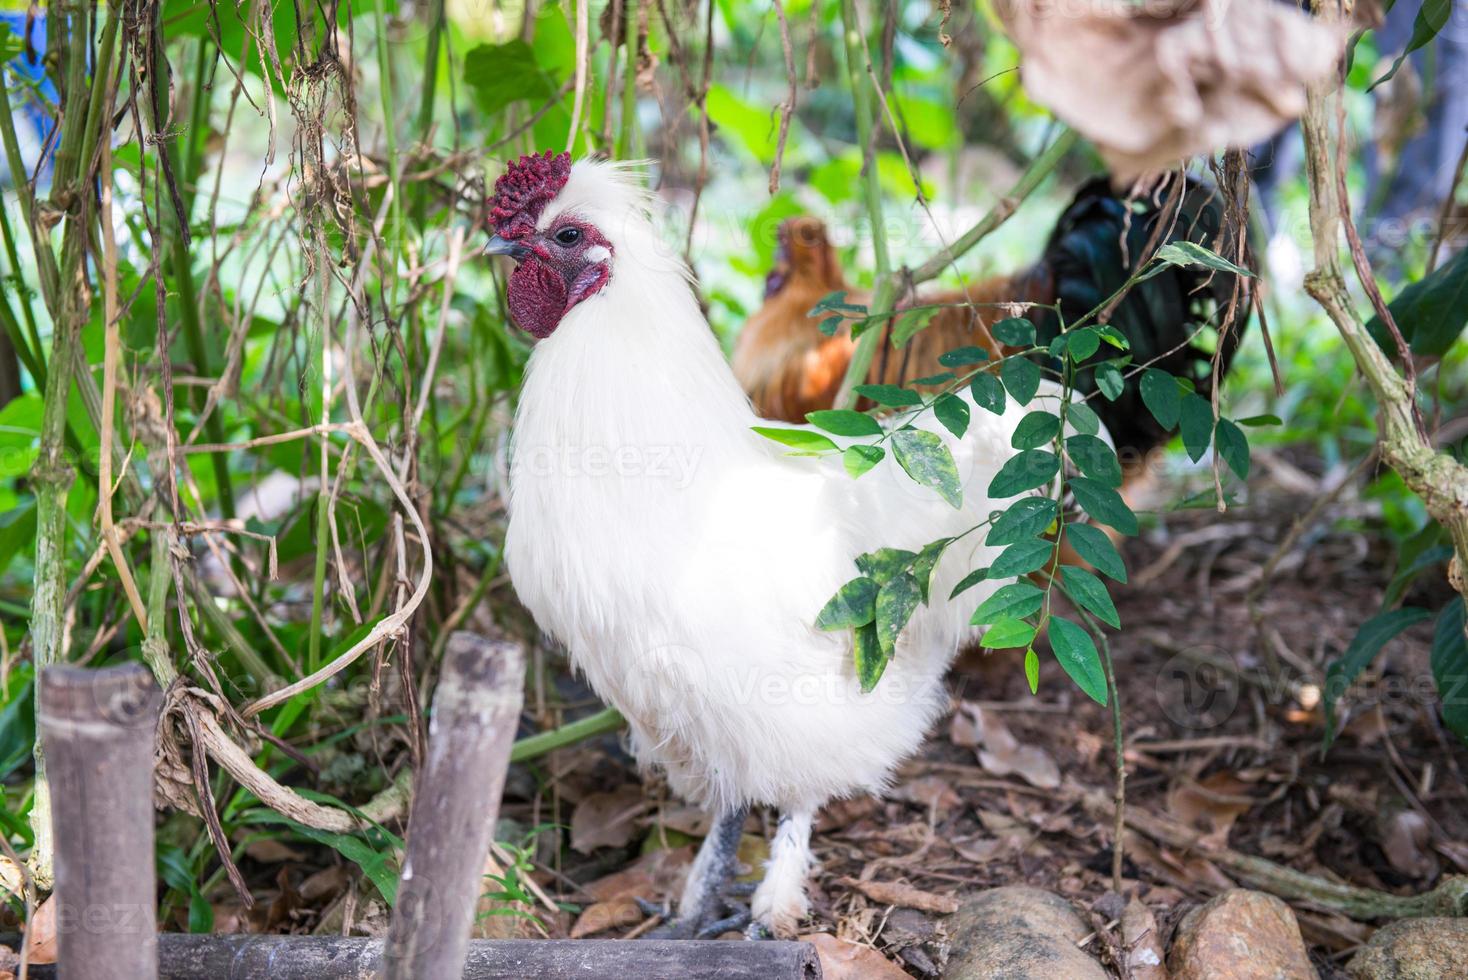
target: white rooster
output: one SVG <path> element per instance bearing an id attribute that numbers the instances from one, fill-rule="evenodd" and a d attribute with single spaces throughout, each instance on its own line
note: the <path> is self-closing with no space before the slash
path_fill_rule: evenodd
<path id="1" fill-rule="evenodd" d="M 711 811 L 715 822 L 696 859 L 670 933 L 689 937 L 722 927 L 723 893 L 749 807 L 778 807 L 781 821 L 750 909 L 756 922 L 777 935 L 790 935 L 806 913 L 812 817 L 829 800 L 883 789 L 898 764 L 915 751 L 948 699 L 941 681 L 976 604 L 1006 581 L 984 581 L 960 602 L 947 597 L 968 570 L 991 562 L 999 551 L 974 533 L 947 550 L 933 573 L 929 604 L 916 608 L 876 689 L 863 694 L 853 663 L 852 633 L 819 631 L 813 624 L 829 598 L 854 575 L 853 558 L 882 547 L 912 549 L 969 530 L 1006 505 L 984 494 L 996 472 L 1012 457 L 1011 436 L 1025 409 L 1012 406 L 1003 416 L 976 410 L 966 437 L 957 441 L 927 416 L 914 423 L 946 440 L 964 481 L 961 508 L 916 483 L 888 457 L 859 480 L 846 474 L 838 458 L 793 458 L 751 429 L 759 423 L 688 287 L 689 270 L 661 243 L 648 216 L 649 199 L 634 168 L 546 154 L 514 162 L 496 184 L 488 252 L 516 259 L 506 298 L 515 323 L 538 338 L 520 397 L 511 448 L 507 561 L 517 593 L 541 627 L 560 641 L 599 695 L 626 716 L 638 760 L 664 769 L 675 792 Z"/>

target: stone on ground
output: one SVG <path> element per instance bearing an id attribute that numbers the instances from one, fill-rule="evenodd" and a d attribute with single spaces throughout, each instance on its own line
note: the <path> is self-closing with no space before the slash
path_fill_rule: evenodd
<path id="1" fill-rule="evenodd" d="M 1188 914 L 1179 925 L 1168 960 L 1173 980 L 1213 980 L 1224 977 L 1254 980 L 1316 980 L 1296 918 L 1284 901 L 1261 892 L 1237 889 L 1224 892 Z"/>
<path id="2" fill-rule="evenodd" d="M 1425 980 L 1468 975 L 1468 918 L 1420 918 L 1394 922 L 1378 930 L 1349 963 L 1347 971 L 1354 980 Z"/>
<path id="3" fill-rule="evenodd" d="M 1105 980 L 1107 974 L 1097 961 L 1075 944 L 1093 931 L 1068 900 L 1052 893 L 1023 885 L 990 889 L 966 900 L 961 908 L 945 921 L 951 940 L 951 951 L 943 976 L 944 980 Z"/>

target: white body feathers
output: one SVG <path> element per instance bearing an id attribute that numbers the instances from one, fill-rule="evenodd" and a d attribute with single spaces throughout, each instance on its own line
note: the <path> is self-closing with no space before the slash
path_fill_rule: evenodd
<path id="1" fill-rule="evenodd" d="M 862 695 L 855 676 L 850 634 L 816 631 L 816 615 L 840 585 L 858 574 L 852 559 L 884 545 L 917 550 L 932 540 L 964 531 L 1004 506 L 984 491 L 1007 458 L 1014 426 L 1035 404 L 999 416 L 974 408 L 969 434 L 959 442 L 926 415 L 917 424 L 944 436 L 965 480 L 961 511 L 912 481 L 890 458 L 856 481 L 833 459 L 792 458 L 750 429 L 758 423 L 695 302 L 682 263 L 657 241 L 632 174 L 613 165 L 579 162 L 565 187 L 540 217 L 540 227 L 569 210 L 591 222 L 614 244 L 613 272 L 603 290 L 574 308 L 532 354 L 512 440 L 507 561 L 518 595 L 542 627 L 561 641 L 599 695 L 627 716 L 639 760 L 666 768 L 674 789 L 694 802 L 719 809 L 747 802 L 809 813 L 831 798 L 882 788 L 896 765 L 915 750 L 946 701 L 942 680 L 975 605 L 1004 582 L 984 582 L 952 603 L 946 597 L 961 576 L 997 555 L 976 531 L 948 550 L 934 574 L 930 605 L 918 607 L 875 691 Z"/>

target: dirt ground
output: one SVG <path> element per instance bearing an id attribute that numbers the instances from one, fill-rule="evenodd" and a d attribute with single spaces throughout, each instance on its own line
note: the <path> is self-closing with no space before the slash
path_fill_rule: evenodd
<path id="1" fill-rule="evenodd" d="M 1126 550 L 1132 584 L 1115 592 L 1124 629 L 1112 639 L 1126 739 L 1126 807 L 1134 827 L 1124 839 L 1121 894 L 1147 903 L 1165 938 L 1188 908 L 1233 884 L 1271 890 L 1239 869 L 1255 857 L 1323 879 L 1403 895 L 1427 891 L 1445 874 L 1468 872 L 1467 750 L 1440 726 L 1428 662 L 1431 622 L 1394 641 L 1348 697 L 1341 736 L 1323 757 L 1325 668 L 1378 606 L 1395 561 L 1370 502 L 1346 484 L 1330 508 L 1333 520 L 1308 526 L 1253 595 L 1288 528 L 1347 477 L 1308 458 L 1259 453 L 1248 497 L 1220 515 L 1211 508 L 1169 511 Z M 1049 657 L 1043 657 L 1039 695 L 1030 696 L 1019 657 L 964 655 L 951 676 L 954 707 L 886 796 L 835 803 L 817 821 L 812 932 L 826 931 L 875 948 L 915 977 L 931 974 L 945 957 L 943 912 L 956 898 L 992 886 L 1027 883 L 1070 897 L 1097 929 L 1090 951 L 1110 963 L 1119 943 L 1113 873 L 1114 736 L 1110 713 L 1081 694 Z M 511 769 L 498 837 L 502 842 L 479 930 L 482 935 L 639 935 L 656 924 L 633 897 L 659 902 L 672 897 L 707 821 L 638 773 L 615 735 L 606 735 Z M 376 931 L 386 923 L 381 903 L 333 851 L 252 855 L 245 865 L 263 900 L 239 928 L 293 931 Z M 598 707 L 557 656 L 541 650 L 534 661 L 525 732 L 590 713 Z M 1332 978 L 1374 926 L 1288 894 L 1321 977 Z M 754 869 L 762 860 L 767 814 L 751 817 L 742 858 Z M 1445 583 L 1407 600 L 1436 609 L 1447 599 Z M 517 620 L 500 588 L 494 615 L 512 629 Z M 910 889 L 895 909 L 886 885 Z"/>

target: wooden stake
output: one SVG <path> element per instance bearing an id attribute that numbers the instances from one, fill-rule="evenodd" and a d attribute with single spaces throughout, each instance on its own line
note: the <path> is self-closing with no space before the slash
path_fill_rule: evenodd
<path id="1" fill-rule="evenodd" d="M 161 702 L 160 690 L 140 663 L 96 670 L 60 665 L 43 670 L 39 698 L 39 731 L 48 763 L 55 845 L 55 900 L 58 904 L 59 975 L 65 980 L 151 980 L 158 975 L 156 940 L 153 781 L 154 738 Z"/>
<path id="2" fill-rule="evenodd" d="M 771 941 L 478 940 L 469 942 L 467 959 L 461 973 L 420 975 L 418 980 L 624 980 L 686 980 L 706 977 L 721 980 L 821 980 L 821 969 L 813 946 L 800 942 Z M 373 980 L 379 965 L 384 942 L 369 938 L 232 934 L 206 935 L 168 933 L 158 936 L 162 980 Z M 50 980 L 58 975 L 49 967 L 31 966 L 31 980 Z"/>
<path id="3" fill-rule="evenodd" d="M 523 698 L 524 654 L 520 644 L 491 641 L 471 632 L 456 632 L 450 637 L 433 703 L 427 754 L 411 805 L 406 855 L 382 966 L 387 980 L 460 976 L 478 898 L 483 889 L 481 872 L 492 838 Z"/>

